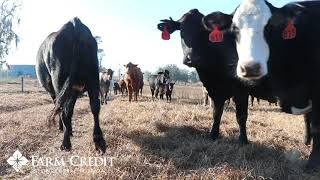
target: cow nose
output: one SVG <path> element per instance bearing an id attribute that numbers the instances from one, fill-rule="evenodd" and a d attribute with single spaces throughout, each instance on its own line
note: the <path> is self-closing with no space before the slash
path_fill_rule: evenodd
<path id="1" fill-rule="evenodd" d="M 256 77 L 260 77 L 261 75 L 261 71 L 262 67 L 260 63 L 250 63 L 252 64 L 241 65 L 240 68 L 241 72 L 243 75 L 243 77 L 253 78 Z"/>

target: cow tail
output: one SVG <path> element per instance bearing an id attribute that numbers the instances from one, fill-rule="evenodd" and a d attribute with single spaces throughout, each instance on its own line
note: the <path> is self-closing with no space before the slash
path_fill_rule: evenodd
<path id="1" fill-rule="evenodd" d="M 73 42 L 73 57 L 71 63 L 69 76 L 66 79 L 61 90 L 57 96 L 57 98 L 56 96 L 55 106 L 51 114 L 50 115 L 48 120 L 49 128 L 54 124 L 56 124 L 55 122 L 55 118 L 57 114 L 59 114 L 65 107 L 65 103 L 66 105 L 67 101 L 71 94 L 73 85 L 75 84 L 75 78 L 78 67 L 79 59 L 79 34 L 77 30 L 77 26 L 74 26 L 75 32 L 75 38 Z"/>

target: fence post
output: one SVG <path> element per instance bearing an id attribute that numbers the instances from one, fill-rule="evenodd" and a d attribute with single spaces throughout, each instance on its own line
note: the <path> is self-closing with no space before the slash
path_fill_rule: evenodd
<path id="1" fill-rule="evenodd" d="M 21 91 L 24 92 L 24 80 L 22 75 L 21 78 Z"/>

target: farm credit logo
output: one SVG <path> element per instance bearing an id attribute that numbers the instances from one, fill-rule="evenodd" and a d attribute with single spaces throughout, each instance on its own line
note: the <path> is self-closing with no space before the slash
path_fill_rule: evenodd
<path id="1" fill-rule="evenodd" d="M 10 157 L 9 158 L 7 161 L 18 173 L 22 167 L 23 166 L 27 164 L 28 162 L 28 160 L 21 154 L 19 150 L 16 150 L 12 156 Z"/>
<path id="2" fill-rule="evenodd" d="M 67 158 L 68 157 L 45 157 L 31 156 L 31 159 L 29 160 L 25 157 L 22 154 L 19 150 L 16 150 L 11 157 L 8 158 L 7 162 L 18 172 L 20 171 L 23 166 L 27 165 L 30 160 L 31 166 L 35 168 L 38 167 L 64 167 L 68 166 L 81 167 L 90 167 L 109 166 L 113 167 L 113 157 L 84 157 L 76 155 L 71 156 Z"/>

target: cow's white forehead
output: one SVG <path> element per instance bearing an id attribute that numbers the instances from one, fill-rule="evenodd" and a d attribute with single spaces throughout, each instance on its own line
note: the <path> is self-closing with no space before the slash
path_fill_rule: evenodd
<path id="1" fill-rule="evenodd" d="M 262 31 L 265 26 L 272 15 L 270 9 L 267 5 L 265 1 L 266 0 L 244 0 L 242 4 L 238 7 L 234 15 L 233 20 L 234 25 L 241 29 L 243 28 L 250 29 L 252 28 L 255 31 Z"/>

